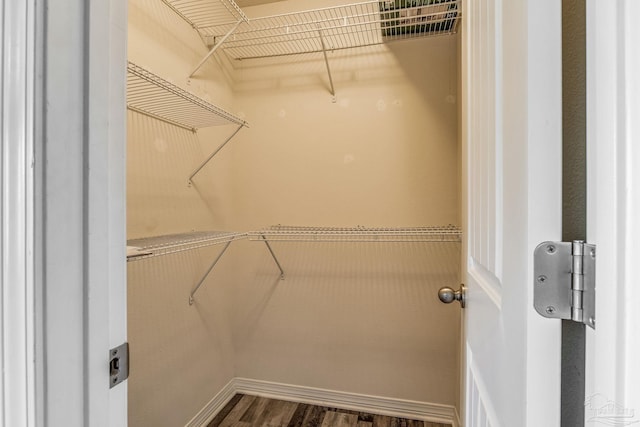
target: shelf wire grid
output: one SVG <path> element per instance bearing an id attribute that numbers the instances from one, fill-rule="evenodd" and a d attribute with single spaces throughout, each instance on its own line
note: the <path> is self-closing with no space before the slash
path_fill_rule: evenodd
<path id="1" fill-rule="evenodd" d="M 128 256 L 126 261 L 133 261 L 187 251 L 231 242 L 247 238 L 247 233 L 241 232 L 209 231 L 194 232 L 175 234 L 127 240 L 127 246 L 137 249 L 140 255 Z"/>
<path id="2" fill-rule="evenodd" d="M 236 60 L 262 58 L 329 51 L 377 45 L 392 41 L 410 38 L 456 33 L 460 16 L 460 0 L 441 0 L 401 1 L 402 7 L 396 7 L 399 0 L 391 1 L 382 1 L 370 1 L 346 5 L 256 18 L 241 23 L 231 36 L 222 43 L 221 48 L 230 57 Z M 202 37 L 208 45 L 214 45 L 216 41 L 228 33 L 236 23 L 229 22 L 223 25 L 208 26 L 199 28 Z"/>
<path id="3" fill-rule="evenodd" d="M 199 31 L 203 28 L 227 24 L 231 21 L 247 21 L 248 19 L 239 6 L 232 0 L 161 0 L 171 9 L 194 28 Z"/>
<path id="4" fill-rule="evenodd" d="M 127 246 L 136 249 L 138 254 L 128 257 L 128 261 L 132 261 L 170 254 L 232 242 L 238 240 L 248 239 L 254 241 L 281 242 L 378 242 L 382 243 L 393 242 L 448 242 L 459 243 L 461 239 L 461 230 L 454 225 L 440 226 L 415 227 L 332 227 L 295 226 L 275 225 L 258 231 L 240 232 L 218 231 L 202 231 L 158 236 L 127 240 Z"/>
<path id="5" fill-rule="evenodd" d="M 461 239 L 461 230 L 453 225 L 443 226 L 392 228 L 374 228 L 358 226 L 354 227 L 316 227 L 275 225 L 259 231 L 248 232 L 248 238 L 253 241 L 286 242 L 385 242 L 446 242 L 459 243 Z"/>
<path id="6" fill-rule="evenodd" d="M 132 62 L 129 62 L 127 80 L 127 107 L 132 110 L 193 131 L 203 127 L 224 125 L 232 123 L 244 126 L 248 126 L 245 121 L 222 109 L 192 94 Z"/>

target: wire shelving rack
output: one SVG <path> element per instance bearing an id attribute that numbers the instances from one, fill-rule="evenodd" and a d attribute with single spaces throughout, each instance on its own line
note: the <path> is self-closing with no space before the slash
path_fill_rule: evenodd
<path id="1" fill-rule="evenodd" d="M 247 22 L 248 18 L 234 0 L 162 0 L 167 6 L 196 30 L 204 40 L 211 27 L 225 28 L 225 33 L 220 35 L 216 42 L 211 45 L 208 53 L 198 64 L 189 76 L 193 76 L 198 70 L 218 48 L 235 30 L 242 22 Z"/>
<path id="2" fill-rule="evenodd" d="M 134 111 L 191 131 L 195 132 L 200 128 L 232 124 L 238 125 L 235 131 L 221 144 L 192 172 L 188 179 L 188 183 L 191 184 L 192 178 L 244 127 L 248 127 L 248 123 L 223 109 L 200 98 L 147 70 L 129 61 L 127 71 L 127 108 Z"/>
<path id="3" fill-rule="evenodd" d="M 414 227 L 396 228 L 398 227 L 376 228 L 359 226 L 355 227 L 317 227 L 275 225 L 259 231 L 252 231 L 247 233 L 249 240 L 279 242 L 354 242 L 365 243 L 370 242 L 374 243 L 435 242 L 446 242 L 459 243 L 461 239 L 461 230 L 457 227 L 451 226 Z"/>
<path id="4" fill-rule="evenodd" d="M 147 70 L 131 62 L 128 62 L 127 87 L 127 108 L 155 118 L 195 132 L 198 128 L 231 124 L 247 126 L 246 122 L 221 108 L 214 105 L 200 98 Z"/>
<path id="5" fill-rule="evenodd" d="M 369 1 L 333 7 L 255 18 L 241 23 L 231 37 L 227 37 L 220 48 L 230 57 L 238 60 L 323 52 L 382 44 L 392 41 L 427 36 L 456 33 L 460 16 L 460 0 L 416 0 L 384 1 Z M 229 31 L 233 23 L 201 28 L 202 36 L 208 44 L 213 44 Z"/>
<path id="6" fill-rule="evenodd" d="M 275 242 L 310 242 L 315 243 L 330 242 L 353 243 L 407 243 L 411 242 L 436 243 L 461 243 L 461 230 L 453 225 L 445 226 L 393 228 L 347 227 L 319 227 L 274 225 L 258 231 L 240 232 L 210 231 L 194 232 L 159 236 L 127 240 L 127 261 L 130 262 L 217 245 L 224 245 L 203 276 L 193 288 L 189 296 L 189 305 L 193 304 L 195 295 L 229 247 L 232 242 L 239 240 L 259 241 L 264 242 L 280 273 L 280 280 L 284 279 L 285 273 L 270 243 Z"/>
<path id="7" fill-rule="evenodd" d="M 142 259 L 172 254 L 216 245 L 228 243 L 246 238 L 247 233 L 237 232 L 215 231 L 201 231 L 197 232 L 193 232 L 158 236 L 128 240 L 126 246 L 136 248 L 140 255 L 135 255 L 135 251 L 131 256 L 128 256 L 127 261 L 137 261 Z"/>
<path id="8" fill-rule="evenodd" d="M 192 77 L 216 50 L 221 49 L 232 60 L 254 59 L 313 53 L 323 53 L 330 84 L 330 93 L 336 97 L 327 52 L 345 49 L 378 45 L 388 42 L 426 36 L 452 34 L 457 32 L 461 15 L 461 0 L 371 0 L 363 2 L 248 19 L 233 0 L 161 0 L 195 29 L 210 50 L 194 69 Z"/>

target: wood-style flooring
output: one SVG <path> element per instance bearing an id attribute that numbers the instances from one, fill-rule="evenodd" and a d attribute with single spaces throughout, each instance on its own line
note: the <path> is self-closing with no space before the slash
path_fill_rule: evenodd
<path id="1" fill-rule="evenodd" d="M 437 423 L 378 415 L 327 407 L 304 404 L 240 394 L 236 394 L 208 425 L 208 427 L 450 427 L 449 424 Z"/>

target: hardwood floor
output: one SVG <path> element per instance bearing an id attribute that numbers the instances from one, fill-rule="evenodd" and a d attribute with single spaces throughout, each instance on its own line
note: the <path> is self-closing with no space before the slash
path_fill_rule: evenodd
<path id="1" fill-rule="evenodd" d="M 446 424 L 377 415 L 334 408 L 310 405 L 247 395 L 237 394 L 230 401 L 216 416 L 208 425 L 208 427 L 451 427 Z"/>

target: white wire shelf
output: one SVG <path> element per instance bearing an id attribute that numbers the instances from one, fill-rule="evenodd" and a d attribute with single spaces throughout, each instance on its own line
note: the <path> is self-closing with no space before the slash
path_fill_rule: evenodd
<path id="1" fill-rule="evenodd" d="M 259 231 L 247 232 L 250 240 L 258 241 L 281 242 L 389 242 L 448 242 L 459 243 L 461 239 L 461 230 L 457 227 L 451 225 L 447 226 L 394 228 L 344 227 L 315 227 L 275 225 Z"/>
<path id="2" fill-rule="evenodd" d="M 162 0 L 165 4 L 181 17 L 195 29 L 199 31 L 203 28 L 225 24 L 231 21 L 246 21 L 248 19 L 239 6 L 232 0 Z"/>
<path id="3" fill-rule="evenodd" d="M 259 231 L 242 232 L 205 231 L 158 236 L 138 239 L 127 240 L 127 261 L 129 262 L 217 245 L 224 244 L 222 249 L 211 263 L 208 269 L 193 288 L 188 299 L 189 305 L 193 305 L 195 301 L 195 295 L 205 282 L 208 277 L 233 241 L 247 239 L 264 242 L 280 273 L 280 279 L 284 281 L 285 273 L 269 242 L 376 242 L 380 243 L 397 242 L 438 242 L 459 243 L 461 239 L 461 230 L 455 226 L 433 227 L 387 228 L 347 227 L 319 227 L 289 226 L 275 225 Z"/>
<path id="4" fill-rule="evenodd" d="M 223 25 L 212 25 L 199 28 L 200 34 L 208 45 L 221 44 L 220 48 L 230 57 L 236 60 L 270 57 L 329 51 L 382 44 L 391 41 L 418 37 L 456 33 L 460 16 L 460 0 L 383 0 L 365 2 L 333 7 L 255 18 L 241 23 L 229 22 Z M 233 35 L 226 37 L 233 28 Z M 218 42 L 224 37 L 224 42 Z"/>
<path id="5" fill-rule="evenodd" d="M 229 243 L 238 240 L 245 239 L 248 233 L 215 231 L 202 231 L 200 232 L 193 232 L 158 236 L 128 240 L 127 243 L 127 261 L 135 261 L 148 258 L 177 253 L 210 246 Z"/>
<path id="6" fill-rule="evenodd" d="M 235 124 L 241 127 L 248 125 L 245 121 L 222 109 L 194 95 L 141 67 L 129 61 L 127 80 L 127 107 L 132 110 L 195 132 L 198 128 L 231 124 Z"/>
<path id="7" fill-rule="evenodd" d="M 205 55 L 189 76 L 193 76 L 198 70 L 226 39 L 233 33 L 240 23 L 249 20 L 234 0 L 162 0 L 166 5 L 195 29 L 197 30 L 204 42 L 207 32 L 206 28 L 227 26 L 228 22 L 232 22 L 226 30 L 225 34 L 214 43 L 207 55 Z"/>

